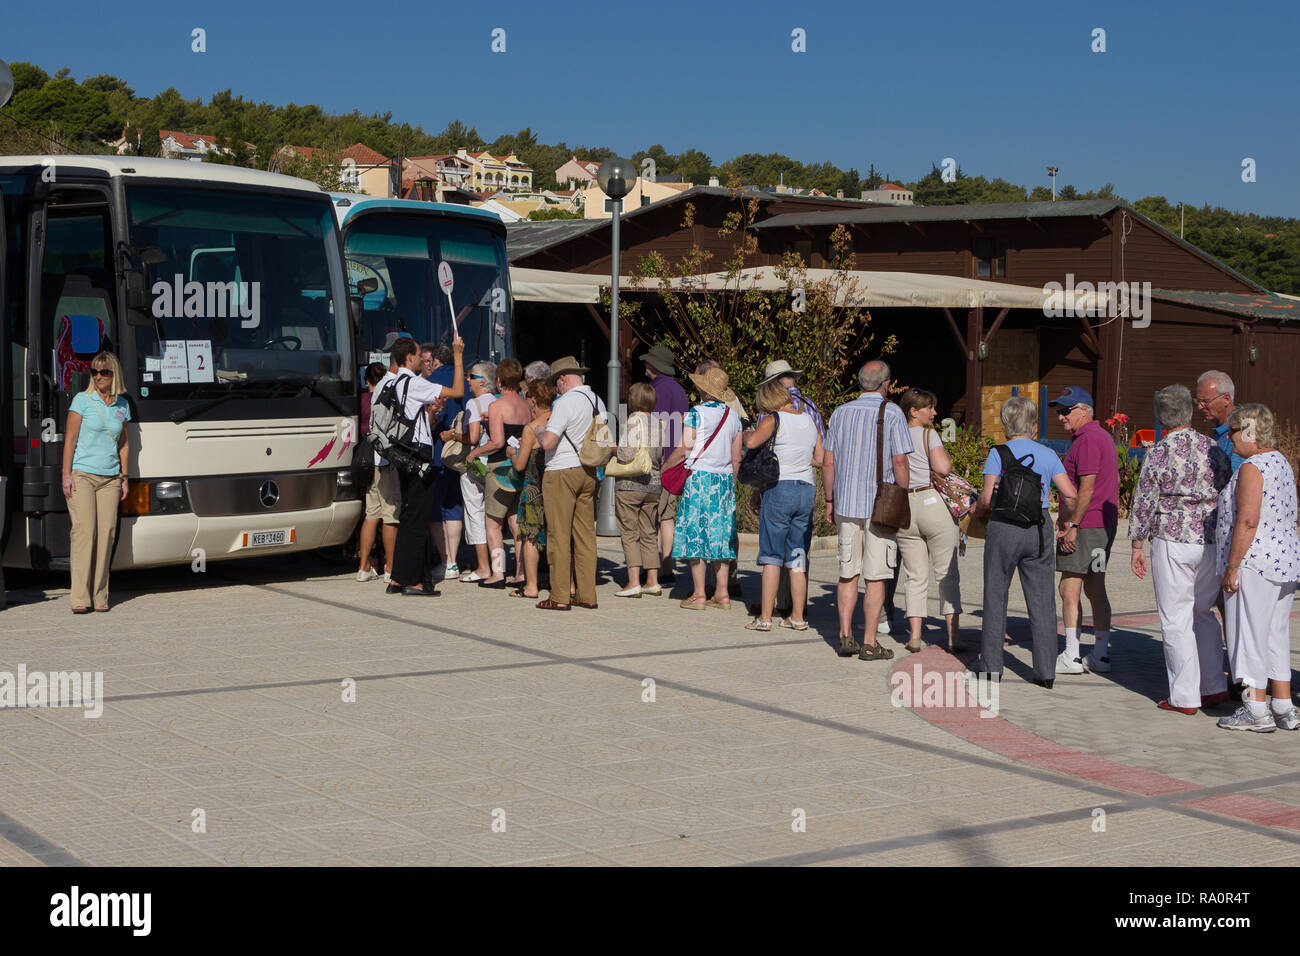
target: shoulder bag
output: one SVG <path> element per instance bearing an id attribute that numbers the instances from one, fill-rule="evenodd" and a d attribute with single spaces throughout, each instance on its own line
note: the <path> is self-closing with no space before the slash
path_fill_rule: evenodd
<path id="1" fill-rule="evenodd" d="M 444 467 L 450 468 L 463 475 L 467 471 L 466 458 L 471 449 L 464 442 L 454 439 L 444 442 L 441 459 Z M 460 410 L 452 421 L 450 429 L 458 434 L 464 434 L 467 428 L 467 422 L 468 406 Z M 472 400 L 475 404 L 480 401 L 481 396 Z M 479 411 L 481 417 L 483 413 L 480 405 Z"/>
<path id="2" fill-rule="evenodd" d="M 883 478 L 884 457 L 883 453 L 884 419 L 888 404 L 882 398 L 877 417 L 876 441 L 877 447 L 877 485 L 876 496 L 870 521 L 891 533 L 910 524 L 911 520 L 908 490 L 895 483 L 884 483 Z"/>
<path id="3" fill-rule="evenodd" d="M 653 465 L 649 451 L 650 435 L 642 434 L 631 462 L 620 462 L 615 458 L 610 460 L 604 469 L 606 477 L 625 478 L 635 478 L 649 476 L 653 470 Z M 629 423 L 628 432 L 632 432 L 632 423 Z"/>
<path id="4" fill-rule="evenodd" d="M 681 495 L 691 471 L 684 458 L 681 463 L 664 470 L 661 476 L 661 486 L 672 495 Z M 705 443 L 703 448 L 697 453 L 694 460 L 698 461 L 704 454 L 716 436 L 722 429 L 730 413 L 731 409 L 727 408 L 714 431 Z"/>
<path id="5" fill-rule="evenodd" d="M 774 412 L 774 429 L 768 440 L 756 448 L 747 450 L 738 467 L 737 480 L 742 484 L 763 492 L 778 482 L 780 477 L 780 465 L 775 452 L 774 445 L 780 425 L 780 412 Z"/>

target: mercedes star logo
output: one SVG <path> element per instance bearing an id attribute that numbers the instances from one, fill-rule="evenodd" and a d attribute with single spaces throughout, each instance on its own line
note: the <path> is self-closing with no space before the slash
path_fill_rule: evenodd
<path id="1" fill-rule="evenodd" d="M 273 508 L 278 502 L 280 498 L 280 491 L 276 482 L 273 480 L 268 479 L 261 484 L 259 488 L 259 499 L 264 508 Z"/>

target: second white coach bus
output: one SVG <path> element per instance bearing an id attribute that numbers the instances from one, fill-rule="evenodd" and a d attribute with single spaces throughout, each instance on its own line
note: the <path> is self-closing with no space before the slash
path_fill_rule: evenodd
<path id="1" fill-rule="evenodd" d="M 103 348 L 120 356 L 131 408 L 129 494 L 122 506 L 114 569 L 201 562 L 322 547 L 347 541 L 363 507 L 349 478 L 358 407 L 352 322 L 337 227 L 328 194 L 304 180 L 213 164 L 128 156 L 0 157 L 0 380 L 7 383 L 0 398 L 0 468 L 6 478 L 4 564 L 32 568 L 67 567 L 70 525 L 61 485 L 63 434 L 69 402 L 86 384 L 90 360 Z"/>

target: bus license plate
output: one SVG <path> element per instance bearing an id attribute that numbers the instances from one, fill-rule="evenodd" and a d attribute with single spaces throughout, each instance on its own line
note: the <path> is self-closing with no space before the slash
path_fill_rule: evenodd
<path id="1" fill-rule="evenodd" d="M 290 540 L 287 528 L 273 531 L 254 532 L 247 534 L 247 547 L 279 546 L 287 544 Z"/>

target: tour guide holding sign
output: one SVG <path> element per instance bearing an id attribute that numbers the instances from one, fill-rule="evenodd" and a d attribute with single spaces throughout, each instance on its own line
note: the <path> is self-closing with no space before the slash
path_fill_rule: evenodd
<path id="1" fill-rule="evenodd" d="M 386 592 L 417 596 L 437 596 L 431 576 L 429 537 L 430 506 L 433 499 L 430 492 L 437 472 L 431 465 L 416 471 L 399 471 L 402 501 L 391 581 Z M 457 335 L 453 338 L 454 376 L 450 387 L 430 382 L 416 374 L 420 364 L 419 346 L 412 338 L 398 338 L 391 349 L 391 361 L 398 371 L 392 374 L 397 382 L 398 395 L 404 395 L 404 413 L 408 421 L 414 421 L 413 443 L 427 461 L 432 462 L 432 437 L 426 407 L 447 398 L 458 398 L 464 396 L 465 382 L 463 364 L 464 341 Z"/>

